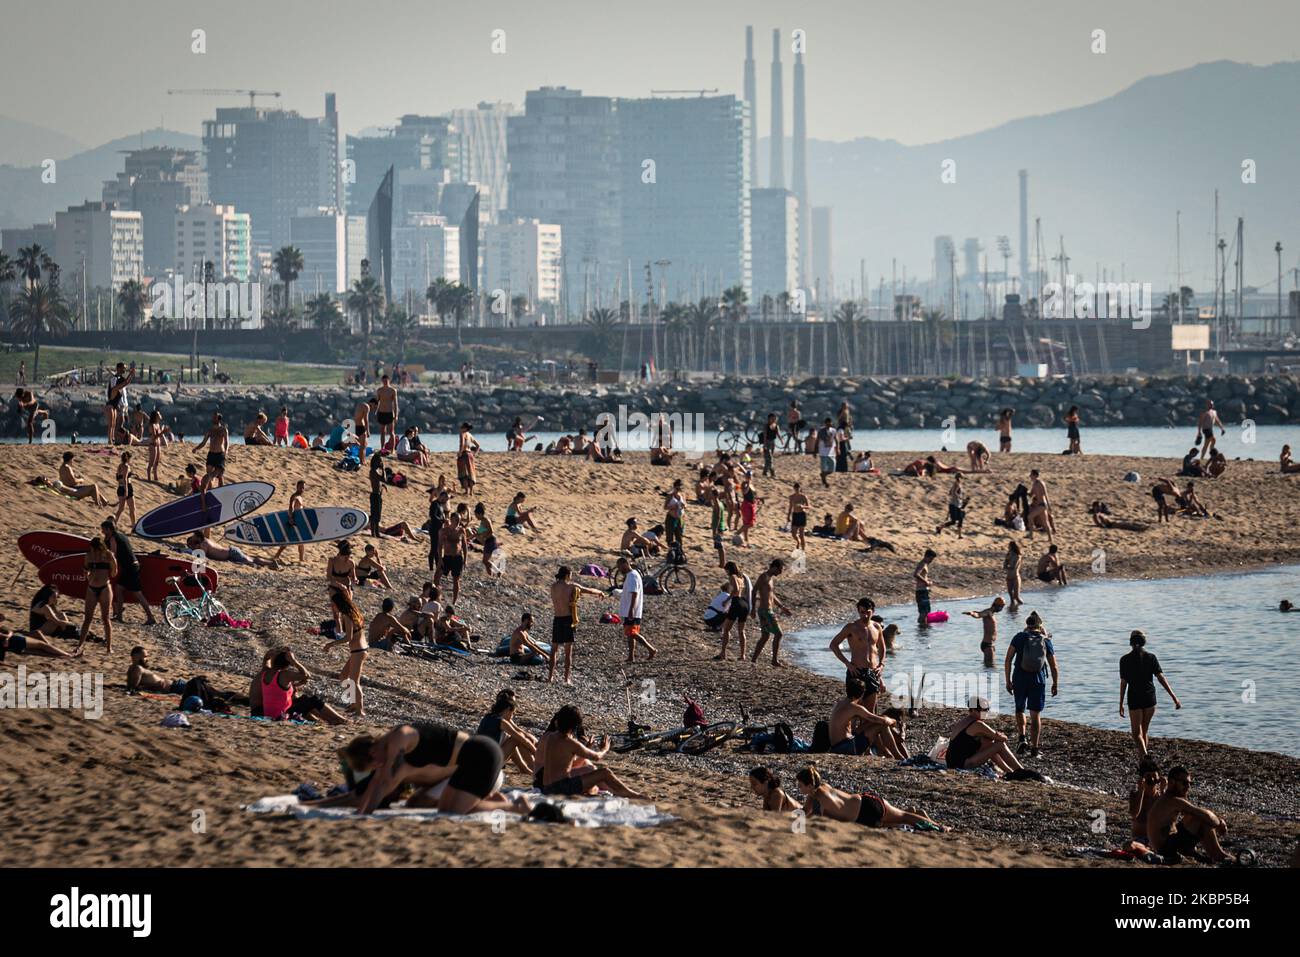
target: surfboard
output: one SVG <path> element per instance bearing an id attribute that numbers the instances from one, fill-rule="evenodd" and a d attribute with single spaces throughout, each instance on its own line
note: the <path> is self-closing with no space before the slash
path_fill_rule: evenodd
<path id="1" fill-rule="evenodd" d="M 195 573 L 192 564 L 188 559 L 157 553 L 138 556 L 142 593 L 150 605 L 161 605 L 163 599 L 175 592 L 165 580 L 174 576 L 184 578 Z M 64 556 L 43 564 L 37 573 L 42 583 L 52 585 L 63 595 L 84 600 L 86 593 L 85 559 L 84 554 Z M 208 566 L 201 577 L 208 591 L 215 591 L 218 583 L 217 571 Z M 198 598 L 201 593 L 199 586 L 182 584 L 182 592 L 189 598 Z M 112 581 L 116 587 L 121 575 Z"/>
<path id="2" fill-rule="evenodd" d="M 17 543 L 20 552 L 27 561 L 38 568 L 48 562 L 69 555 L 84 554 L 89 548 L 90 539 L 62 532 L 49 530 L 40 530 L 25 533 L 19 536 Z"/>
<path id="3" fill-rule="evenodd" d="M 154 509 L 142 517 L 135 526 L 135 534 L 148 538 L 162 538 L 182 535 L 234 521 L 257 510 L 274 494 L 274 485 L 262 482 L 240 482 L 213 488 L 205 493 L 198 493 L 174 500 Z"/>
<path id="4" fill-rule="evenodd" d="M 358 509 L 345 507 L 300 508 L 296 513 L 285 510 L 260 514 L 250 519 L 232 524 L 226 528 L 225 537 L 244 544 L 256 546 L 275 546 L 329 541 L 348 537 L 366 529 L 369 519 L 367 513 Z"/>

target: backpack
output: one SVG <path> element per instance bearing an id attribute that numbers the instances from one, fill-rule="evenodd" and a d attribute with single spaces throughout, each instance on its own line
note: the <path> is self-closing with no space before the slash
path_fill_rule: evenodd
<path id="1" fill-rule="evenodd" d="M 777 722 L 774 726 L 771 744 L 774 752 L 784 754 L 792 753 L 795 749 L 795 737 L 791 726 L 785 722 Z"/>
<path id="2" fill-rule="evenodd" d="M 1020 649 L 1018 665 L 1019 670 L 1035 674 L 1041 673 L 1044 667 L 1046 659 L 1046 636 L 1043 632 L 1031 631 L 1023 631 L 1017 637 L 1024 637 L 1024 643 Z"/>
<path id="3" fill-rule="evenodd" d="M 676 566 L 683 566 L 688 563 L 681 545 L 675 542 L 669 548 L 667 552 L 666 559 L 667 563 Z"/>
<path id="4" fill-rule="evenodd" d="M 810 751 L 813 753 L 826 753 L 830 751 L 829 723 L 826 719 L 817 722 L 814 728 Z"/>
<path id="5" fill-rule="evenodd" d="M 703 726 L 707 724 L 702 708 L 698 703 L 686 698 L 687 703 L 682 722 L 685 727 Z"/>

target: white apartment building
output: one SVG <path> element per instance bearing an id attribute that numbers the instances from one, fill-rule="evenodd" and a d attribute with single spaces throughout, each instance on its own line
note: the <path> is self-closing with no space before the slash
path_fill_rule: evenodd
<path id="1" fill-rule="evenodd" d="M 290 220 L 290 244 L 302 252 L 303 268 L 293 285 L 294 301 L 304 300 L 319 293 L 341 293 L 347 289 L 347 243 L 346 216 L 334 207 L 319 207 L 314 209 L 302 208 Z"/>
<path id="2" fill-rule="evenodd" d="M 250 271 L 251 217 L 228 205 L 201 204 L 193 206 L 185 205 L 178 207 L 173 218 L 173 248 L 171 259 L 174 269 L 186 281 L 201 281 L 204 261 L 213 261 L 215 278 L 248 281 Z"/>
<path id="3" fill-rule="evenodd" d="M 394 228 L 392 262 L 394 295 L 398 302 L 404 302 L 408 293 L 412 296 L 414 312 L 426 308 L 424 296 L 429 284 L 441 277 L 450 282 L 457 282 L 461 280 L 460 227 L 448 224 L 446 217 L 427 213 L 415 213 L 410 216 L 405 225 Z"/>
<path id="4" fill-rule="evenodd" d="M 515 295 L 528 296 L 530 309 L 536 311 L 541 303 L 558 304 L 561 288 L 562 256 L 562 230 L 560 225 L 543 223 L 535 219 L 519 219 L 512 223 L 492 224 L 485 227 L 484 272 L 483 290 L 490 296 L 498 289 L 504 291 L 507 305 Z"/>
<path id="5" fill-rule="evenodd" d="M 64 286 L 79 284 L 84 263 L 86 285 L 91 288 L 100 287 L 116 289 L 129 280 L 140 280 L 143 275 L 143 218 L 140 212 L 115 209 L 112 204 L 91 201 L 56 213 L 54 258 L 62 268 Z"/>

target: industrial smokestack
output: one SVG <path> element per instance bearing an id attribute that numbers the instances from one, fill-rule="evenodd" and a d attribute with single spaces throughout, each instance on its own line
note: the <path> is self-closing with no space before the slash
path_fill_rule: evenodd
<path id="1" fill-rule="evenodd" d="M 758 156 L 757 151 L 757 126 L 756 69 L 753 57 L 753 26 L 746 26 L 746 57 L 744 63 L 744 97 L 748 104 L 750 117 L 750 133 L 749 137 L 751 170 L 751 184 L 756 186 L 758 182 L 757 169 Z"/>
<path id="2" fill-rule="evenodd" d="M 793 120 L 792 189 L 798 200 L 799 264 L 799 287 L 806 289 L 810 287 L 810 255 L 812 246 L 811 209 L 809 205 L 806 168 L 807 160 L 807 150 L 804 65 L 802 52 L 796 52 L 793 77 Z"/>
<path id="3" fill-rule="evenodd" d="M 1022 168 L 1019 172 L 1019 261 L 1020 291 L 1023 301 L 1027 298 L 1030 285 L 1030 278 L 1028 192 L 1028 171 Z"/>
<path id="4" fill-rule="evenodd" d="M 773 60 L 771 70 L 771 97 L 770 162 L 768 182 L 769 188 L 784 188 L 784 136 L 782 82 L 782 67 L 780 57 L 780 29 L 773 29 Z"/>

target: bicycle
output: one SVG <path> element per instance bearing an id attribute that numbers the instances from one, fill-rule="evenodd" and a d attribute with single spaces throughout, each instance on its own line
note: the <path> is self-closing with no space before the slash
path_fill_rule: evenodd
<path id="1" fill-rule="evenodd" d="M 182 579 L 177 576 L 166 578 L 166 583 L 175 589 L 176 594 L 167 596 L 162 603 L 162 612 L 164 619 L 173 630 L 184 632 L 196 621 L 205 622 L 226 612 L 225 606 L 207 590 L 202 579 L 195 576 L 187 576 L 183 583 L 189 587 L 198 587 L 201 593 L 198 599 L 189 599 L 181 589 Z"/>
<path id="2" fill-rule="evenodd" d="M 742 704 L 737 707 L 741 716 L 741 722 L 729 721 L 716 722 L 698 730 L 696 734 L 682 742 L 679 749 L 680 753 L 697 756 L 712 750 L 729 740 L 742 740 L 748 742 L 758 735 L 770 733 L 772 728 L 767 725 L 750 725 L 748 713 Z"/>
<path id="3" fill-rule="evenodd" d="M 644 556 L 635 556 L 628 552 L 623 552 L 623 556 L 627 558 L 632 567 L 641 574 L 643 582 L 652 581 L 656 583 L 662 593 L 667 594 L 675 590 L 680 591 L 685 590 L 687 594 L 695 594 L 697 583 L 695 573 L 683 562 L 675 562 L 666 556 L 652 571 L 648 568 Z M 621 590 L 625 576 L 615 568 L 611 580 L 611 594 Z"/>
<path id="4" fill-rule="evenodd" d="M 717 437 L 717 447 L 719 451 L 728 452 L 743 451 L 746 446 L 760 447 L 762 440 L 761 428 L 751 423 L 732 427 L 725 427 L 719 430 Z"/>

